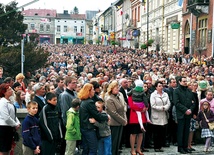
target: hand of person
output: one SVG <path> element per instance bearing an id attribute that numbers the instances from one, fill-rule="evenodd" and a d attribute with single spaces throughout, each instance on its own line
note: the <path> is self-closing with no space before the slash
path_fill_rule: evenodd
<path id="1" fill-rule="evenodd" d="M 20 124 L 16 126 L 15 129 L 18 130 L 20 128 L 21 124 Z"/>
<path id="2" fill-rule="evenodd" d="M 111 119 L 111 116 L 110 115 L 106 115 L 108 116 L 108 123 Z"/>
<path id="3" fill-rule="evenodd" d="M 145 106 L 142 111 L 142 112 L 146 112 L 147 108 Z"/>
<path id="4" fill-rule="evenodd" d="M 40 152 L 39 146 L 38 145 L 34 151 L 34 154 L 39 154 Z"/>
<path id="5" fill-rule="evenodd" d="M 192 113 L 190 109 L 188 109 L 185 113 L 186 115 L 190 115 Z"/>
<path id="6" fill-rule="evenodd" d="M 93 118 L 89 118 L 89 122 L 91 123 L 95 123 L 97 121 Z"/>

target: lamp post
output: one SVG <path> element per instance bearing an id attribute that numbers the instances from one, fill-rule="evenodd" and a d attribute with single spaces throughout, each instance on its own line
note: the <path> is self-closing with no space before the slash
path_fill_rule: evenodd
<path id="1" fill-rule="evenodd" d="M 147 14 L 146 12 L 147 16 L 147 49 L 146 54 L 148 58 L 148 52 L 149 54 L 148 47 L 149 33 L 149 2 L 148 1 L 150 0 L 142 0 L 142 4 L 144 7 L 146 3 L 147 7 Z"/>

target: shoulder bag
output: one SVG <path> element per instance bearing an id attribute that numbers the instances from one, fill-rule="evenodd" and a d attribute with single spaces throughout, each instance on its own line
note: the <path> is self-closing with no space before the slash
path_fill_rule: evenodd
<path id="1" fill-rule="evenodd" d="M 209 129 L 212 130 L 214 129 L 214 122 L 208 122 L 208 120 L 204 112 L 203 113 L 203 114 L 205 118 L 205 119 L 208 123 Z"/>

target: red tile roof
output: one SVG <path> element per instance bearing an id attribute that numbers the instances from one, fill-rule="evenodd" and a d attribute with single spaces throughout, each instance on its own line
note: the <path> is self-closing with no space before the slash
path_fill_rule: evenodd
<path id="1" fill-rule="evenodd" d="M 22 11 L 22 14 L 25 16 L 35 16 L 48 17 L 46 16 L 51 17 L 56 17 L 56 10 L 46 9 L 30 9 Z"/>
<path id="2" fill-rule="evenodd" d="M 72 19 L 76 19 L 85 20 L 86 19 L 86 15 L 84 14 L 72 14 L 70 15 Z"/>

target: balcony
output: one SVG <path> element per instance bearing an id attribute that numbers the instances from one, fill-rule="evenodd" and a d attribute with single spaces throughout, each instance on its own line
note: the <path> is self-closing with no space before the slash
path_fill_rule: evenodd
<path id="1" fill-rule="evenodd" d="M 187 10 L 188 8 L 190 12 L 197 16 L 198 16 L 202 13 L 204 13 L 208 14 L 209 10 L 209 6 L 210 0 L 188 0 L 187 6 Z"/>

